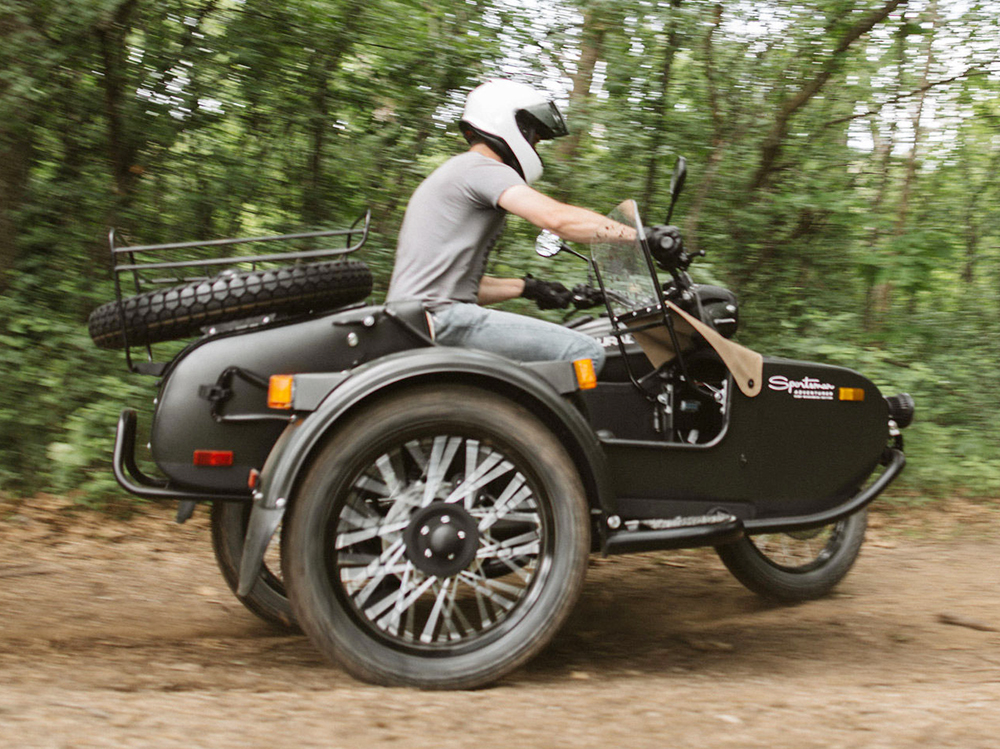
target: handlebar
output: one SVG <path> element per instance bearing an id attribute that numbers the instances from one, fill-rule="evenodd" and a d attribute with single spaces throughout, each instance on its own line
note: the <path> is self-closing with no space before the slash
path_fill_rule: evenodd
<path id="1" fill-rule="evenodd" d="M 599 289 L 586 284 L 578 284 L 572 290 L 572 304 L 579 310 L 597 306 L 603 304 L 603 296 Z"/>

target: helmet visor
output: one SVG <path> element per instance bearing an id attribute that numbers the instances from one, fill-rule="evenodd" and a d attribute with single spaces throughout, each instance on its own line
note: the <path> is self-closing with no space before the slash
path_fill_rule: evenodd
<path id="1" fill-rule="evenodd" d="M 522 108 L 517 112 L 519 124 L 524 119 L 529 121 L 534 132 L 541 141 L 568 135 L 568 129 L 560 111 L 554 101 Z"/>

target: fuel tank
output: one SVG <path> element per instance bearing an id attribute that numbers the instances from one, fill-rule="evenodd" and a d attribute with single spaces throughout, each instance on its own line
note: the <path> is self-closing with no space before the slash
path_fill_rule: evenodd
<path id="1" fill-rule="evenodd" d="M 209 336 L 184 349 L 171 364 L 162 380 L 151 430 L 151 455 L 160 469 L 176 483 L 190 489 L 249 493 L 248 478 L 251 469 L 260 469 L 277 438 L 286 426 L 287 418 L 266 406 L 266 383 L 271 374 L 342 371 L 391 353 L 425 345 L 418 331 L 427 332 L 422 310 L 414 312 L 411 323 L 400 323 L 400 315 L 389 316 L 382 306 L 367 306 L 289 323 L 279 323 Z M 232 466 L 195 465 L 194 451 L 232 451 Z"/>

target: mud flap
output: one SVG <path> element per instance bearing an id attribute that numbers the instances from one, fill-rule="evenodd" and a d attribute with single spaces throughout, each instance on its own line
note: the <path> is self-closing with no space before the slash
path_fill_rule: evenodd
<path id="1" fill-rule="evenodd" d="M 249 521 L 240 565 L 238 595 L 245 596 L 249 594 L 257 580 L 263 565 L 264 554 L 285 513 L 285 508 L 264 508 L 262 500 L 254 503 Z"/>

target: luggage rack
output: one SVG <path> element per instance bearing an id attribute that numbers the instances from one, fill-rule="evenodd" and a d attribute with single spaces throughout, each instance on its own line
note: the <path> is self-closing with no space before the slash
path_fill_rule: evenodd
<path id="1" fill-rule="evenodd" d="M 212 275 L 169 275 L 158 277 L 145 277 L 150 272 L 249 264 L 248 270 L 254 271 L 260 263 L 295 263 L 345 255 L 355 252 L 366 242 L 370 228 L 372 211 L 368 210 L 354 221 L 349 228 L 257 237 L 230 238 L 149 245 L 118 245 L 119 236 L 113 227 L 109 232 L 109 243 L 116 304 L 123 341 L 127 367 L 129 371 L 160 376 L 167 365 L 153 361 L 152 343 L 145 343 L 146 362 L 134 362 L 130 351 L 135 344 L 129 341 L 128 329 L 123 302 L 123 275 L 130 274 L 136 294 L 144 293 L 151 286 L 177 285 L 208 280 Z M 345 237 L 345 246 L 250 255 L 233 255 L 221 257 L 172 260 L 151 259 L 147 261 L 137 257 L 143 253 L 165 253 L 202 248 L 227 247 L 246 244 L 289 242 L 321 239 Z"/>

